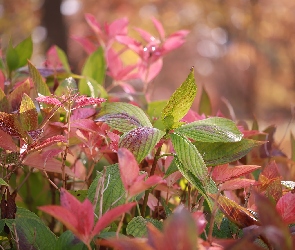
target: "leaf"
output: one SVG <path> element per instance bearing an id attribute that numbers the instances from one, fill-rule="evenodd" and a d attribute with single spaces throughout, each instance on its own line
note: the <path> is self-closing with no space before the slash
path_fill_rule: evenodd
<path id="1" fill-rule="evenodd" d="M 77 93 L 78 89 L 76 82 L 73 77 L 68 77 L 60 84 L 59 85 L 55 91 L 54 94 L 57 96 L 67 95 Z"/>
<path id="2" fill-rule="evenodd" d="M 212 110 L 210 98 L 203 84 L 202 88 L 201 95 L 198 107 L 198 113 L 201 114 L 210 115 L 212 114 Z"/>
<path id="3" fill-rule="evenodd" d="M 142 216 L 138 216 L 133 218 L 132 219 L 128 224 L 126 229 L 126 233 L 134 237 L 147 237 L 148 233 L 147 227 L 147 223 L 150 223 L 160 230 L 162 230 L 163 224 L 162 226 L 162 222 L 159 221 L 154 219 L 148 218 L 143 218 Z"/>
<path id="4" fill-rule="evenodd" d="M 8 102 L 9 102 L 12 109 L 14 111 L 18 110 L 22 100 L 24 94 L 30 95 L 30 84 L 29 80 L 26 80 L 15 88 L 8 96 Z"/>
<path id="5" fill-rule="evenodd" d="M 62 64 L 64 69 L 67 71 L 65 72 L 71 73 L 71 71 L 67 57 L 67 56 L 63 50 L 57 46 L 55 46 L 55 48 L 57 52 L 58 57 Z"/>
<path id="6" fill-rule="evenodd" d="M 230 166 L 227 164 L 223 165 L 222 165 L 214 167 L 211 173 L 212 178 L 214 181 L 223 182 L 233 178 L 236 178 L 247 174 L 252 172 L 257 169 L 261 168 L 261 166 L 255 165 L 246 165 Z"/>
<path id="7" fill-rule="evenodd" d="M 129 191 L 129 188 L 134 184 L 136 180 L 139 175 L 139 167 L 137 162 L 133 155 L 128 149 L 124 148 L 119 148 L 118 151 L 118 162 L 120 170 L 120 174 L 124 187 L 126 191 Z"/>
<path id="8" fill-rule="evenodd" d="M 19 62 L 18 55 L 17 51 L 13 47 L 10 41 L 6 51 L 6 61 L 9 71 L 10 72 L 11 72 L 16 69 L 17 69 Z"/>
<path id="9" fill-rule="evenodd" d="M 11 136 L 12 135 L 10 135 L 2 130 L 3 129 L 0 129 L 0 148 L 11 151 L 15 152 L 17 151 L 17 147 Z M 0 119 L 0 125 L 1 123 L 1 118 Z M 1 116 L 1 112 L 0 115 Z M 1 125 L 0 127 L 1 128 Z"/>
<path id="10" fill-rule="evenodd" d="M 8 134 L 12 136 L 23 137 L 25 137 L 25 133 L 22 129 L 20 124 L 17 119 L 16 115 L 12 114 L 8 114 L 3 112 L 0 112 L 0 129 L 1 129 Z"/>
<path id="11" fill-rule="evenodd" d="M 236 126 L 234 122 L 228 119 L 223 118 L 219 117 L 213 117 L 201 120 L 186 124 L 176 129 L 175 132 L 187 137 L 193 139 L 197 141 L 208 142 L 236 142 L 241 140 L 243 136 L 242 134 Z"/>
<path id="12" fill-rule="evenodd" d="M 54 246 L 56 242 L 57 238 L 43 222 L 37 215 L 24 208 L 18 207 L 17 210 L 16 217 L 14 220 L 10 220 L 6 219 L 5 221 L 7 226 L 10 228 L 11 232 L 15 232 L 16 229 L 17 236 L 19 240 L 19 249 L 37 249 L 52 250 L 52 246 Z"/>
<path id="13" fill-rule="evenodd" d="M 49 214 L 60 221 L 78 237 L 82 241 L 88 246 L 92 238 L 93 227 L 94 223 L 94 213 L 92 205 L 90 201 L 86 199 L 81 203 L 73 196 L 64 189 L 62 187 L 61 192 L 60 200 L 61 206 L 54 205 L 50 205 L 38 207 L 38 209 L 44 212 Z"/>
<path id="14" fill-rule="evenodd" d="M 274 248 L 272 249 L 284 249 L 289 250 L 293 249 L 292 246 L 292 240 L 289 228 L 282 220 L 277 211 L 273 203 L 266 197 L 256 193 L 255 196 L 255 203 L 257 207 L 259 219 L 261 223 L 264 228 L 263 233 L 267 238 L 267 240 L 271 242 Z"/>
<path id="15" fill-rule="evenodd" d="M 140 127 L 132 130 L 122 135 L 119 143 L 119 147 L 129 149 L 134 155 L 138 163 L 140 163 L 155 146 L 165 134 L 164 132 L 159 130 L 155 128 L 144 127 Z"/>
<path id="16" fill-rule="evenodd" d="M 24 94 L 21 103 L 19 113 L 20 121 L 23 126 L 21 127 L 26 131 L 36 130 L 38 127 L 38 114 L 34 104 L 30 97 L 26 94 Z"/>
<path id="17" fill-rule="evenodd" d="M 140 122 L 141 126 L 148 127 L 152 128 L 152 124 L 150 123 L 149 119 L 146 115 L 143 110 L 138 107 L 128 103 L 119 102 L 115 102 L 113 103 L 105 103 L 102 108 L 99 115 L 102 116 L 108 114 L 121 114 L 123 113 L 128 115 L 134 119 L 138 120 Z"/>
<path id="18" fill-rule="evenodd" d="M 1 177 L 0 179 L 0 183 L 1 187 L 3 184 L 5 186 L 9 186 Z"/>
<path id="19" fill-rule="evenodd" d="M 179 125 L 179 121 L 183 118 L 190 108 L 195 98 L 197 89 L 195 82 L 194 76 L 194 72 L 193 68 L 192 68 L 190 73 L 185 81 L 173 94 L 170 98 L 167 104 L 164 108 L 162 112 L 162 120 L 168 130 L 175 128 Z"/>
<path id="20" fill-rule="evenodd" d="M 133 203 L 129 203 L 118 206 L 108 211 L 99 219 L 94 228 L 92 234 L 92 236 L 94 236 L 98 234 L 106 227 L 118 218 L 118 217 L 127 212 L 133 207 L 137 204 L 134 201 Z"/>
<path id="21" fill-rule="evenodd" d="M 86 61 L 84 66 L 82 70 L 82 75 L 87 79 L 81 79 L 79 83 L 79 93 L 94 97 L 98 97 L 98 92 L 96 84 L 101 85 L 103 84 L 105 76 L 105 67 L 106 69 L 104 56 L 102 48 L 99 48 L 90 55 Z M 91 80 L 93 79 L 94 81 Z"/>
<path id="22" fill-rule="evenodd" d="M 174 133 L 170 134 L 173 146 L 178 158 L 181 162 L 185 168 L 186 168 L 194 175 L 203 182 L 207 179 L 208 179 L 209 173 L 208 175 L 208 170 L 202 158 L 202 157 L 195 146 L 186 138 L 176 133 Z"/>
<path id="23" fill-rule="evenodd" d="M 244 189 L 251 186 L 257 185 L 260 183 L 258 183 L 254 180 L 249 179 L 237 178 L 238 179 L 233 179 L 226 181 L 219 186 L 220 190 L 229 190 Z"/>
<path id="24" fill-rule="evenodd" d="M 209 194 L 210 197 L 214 199 L 225 216 L 234 223 L 241 228 L 247 227 L 253 225 L 259 225 L 259 223 L 257 219 L 245 208 L 241 206 L 235 202 L 222 195 L 216 196 L 218 195 Z"/>
<path id="25" fill-rule="evenodd" d="M 28 61 L 28 65 L 29 71 L 34 83 L 35 87 L 37 91 L 37 94 L 40 94 L 44 96 L 49 96 L 51 94 L 49 89 L 47 85 L 43 79 L 43 78 L 37 69 L 33 65 L 30 61 Z"/>
<path id="26" fill-rule="evenodd" d="M 124 133 L 136 128 L 141 127 L 140 121 L 136 118 L 128 115 L 127 113 L 119 113 L 115 114 L 108 114 L 104 115 L 94 121 L 103 122 L 104 122 L 107 124 L 112 128 Z"/>
<path id="27" fill-rule="evenodd" d="M 34 143 L 30 144 L 29 149 L 32 150 L 40 150 L 51 145 L 61 142 L 66 143 L 67 141 L 66 137 L 61 135 L 56 135 L 51 137 L 41 141 L 42 142 L 37 141 Z"/>
<path id="28" fill-rule="evenodd" d="M 167 101 L 165 100 L 163 101 L 157 101 L 149 102 L 148 104 L 147 113 L 151 120 L 153 124 L 153 127 L 157 128 L 161 130 L 165 130 L 165 126 L 162 120 L 161 121 L 162 110 L 163 110 L 167 103 Z"/>
<path id="29" fill-rule="evenodd" d="M 212 210 L 213 206 L 209 198 L 208 193 L 216 193 L 217 192 L 217 188 L 213 180 L 205 183 L 206 185 L 203 184 L 195 175 L 191 173 L 189 169 L 184 167 L 184 166 L 178 158 L 176 155 L 174 158 L 179 171 L 180 171 L 182 175 L 186 178 L 186 180 L 190 182 L 206 200 L 208 203 L 210 210 Z M 211 189 L 209 192 L 209 185 L 212 185 Z"/>
<path id="30" fill-rule="evenodd" d="M 126 194 L 120 175 L 120 171 L 118 165 L 119 164 L 114 164 L 107 167 L 105 176 L 104 185 L 103 190 L 104 188 L 103 196 L 102 213 L 105 213 L 108 209 L 125 203 L 125 192 Z M 96 177 L 91 184 L 88 191 L 88 196 L 87 196 L 93 203 L 96 192 L 97 186 L 99 182 L 100 179 L 103 178 L 103 174 L 99 172 L 98 172 Z M 97 214 L 99 214 L 100 201 L 98 199 L 97 207 L 96 205 L 95 212 Z"/>
<path id="31" fill-rule="evenodd" d="M 214 166 L 232 162 L 238 160 L 250 152 L 253 148 L 261 145 L 266 142 L 257 141 L 248 139 L 242 139 L 241 141 L 237 142 L 222 143 L 222 142 L 211 143 L 201 142 L 195 142 L 193 143 L 196 147 L 204 160 L 205 164 L 208 166 Z"/>
<path id="32" fill-rule="evenodd" d="M 18 63 L 17 68 L 19 68 L 25 66 L 27 63 L 28 59 L 30 59 L 33 53 L 33 44 L 31 36 L 24 40 L 15 47 L 15 50 L 18 56 Z"/>
<path id="33" fill-rule="evenodd" d="M 0 89 L 0 111 L 5 112 L 9 113 L 7 112 L 9 112 L 9 105 L 8 100 L 5 94 L 1 88 Z M 1 75 L 1 70 L 0 73 Z"/>
<path id="34" fill-rule="evenodd" d="M 84 243 L 80 242 L 82 241 L 77 241 L 77 239 L 71 231 L 68 230 L 61 234 L 61 235 L 58 239 L 54 247 L 54 250 L 63 250 L 67 249 L 76 250 L 87 250 L 87 248 Z"/>
<path id="35" fill-rule="evenodd" d="M 288 192 L 288 193 L 281 197 L 278 201 L 276 205 L 276 208 L 283 220 L 286 224 L 288 224 L 295 223 L 295 194 L 291 192 Z"/>

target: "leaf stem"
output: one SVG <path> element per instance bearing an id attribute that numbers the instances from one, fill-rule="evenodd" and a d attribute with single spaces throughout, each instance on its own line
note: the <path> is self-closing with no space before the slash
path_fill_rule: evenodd
<path id="1" fill-rule="evenodd" d="M 152 164 L 152 167 L 150 172 L 150 176 L 153 176 L 154 175 L 157 163 L 159 157 L 161 152 L 162 144 L 157 150 L 155 156 L 154 155 L 154 160 Z M 142 209 L 141 212 L 141 214 L 144 218 L 145 214 L 147 205 L 148 198 L 150 191 L 148 190 L 145 191 L 145 195 L 144 197 Z"/>

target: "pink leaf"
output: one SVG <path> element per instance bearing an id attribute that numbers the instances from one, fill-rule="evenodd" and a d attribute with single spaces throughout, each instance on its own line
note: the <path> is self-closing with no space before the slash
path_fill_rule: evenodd
<path id="1" fill-rule="evenodd" d="M 97 131 L 99 127 L 93 120 L 87 119 L 79 119 L 77 120 L 71 121 L 71 127 L 90 132 L 97 132 Z M 66 129 L 67 125 L 67 124 L 65 124 L 64 126 Z"/>
<path id="2" fill-rule="evenodd" d="M 65 189 L 61 188 L 61 192 L 60 196 L 61 206 L 65 208 L 77 217 L 78 222 L 77 229 L 79 233 L 80 236 L 76 235 L 79 237 L 86 238 L 90 236 L 93 228 L 94 222 L 94 212 L 93 207 L 91 203 L 88 199 L 85 199 L 82 203 L 67 191 Z"/>
<path id="3" fill-rule="evenodd" d="M 150 177 L 146 180 L 144 182 L 143 177 L 144 179 L 145 175 L 141 175 L 137 181 L 129 188 L 129 196 L 131 197 L 144 191 L 157 184 L 163 183 L 165 182 L 162 178 L 162 177 L 154 175 Z"/>
<path id="4" fill-rule="evenodd" d="M 281 216 L 284 222 L 288 224 L 295 223 L 295 194 L 290 192 L 280 198 L 277 203 L 276 208 L 279 213 Z"/>
<path id="5" fill-rule="evenodd" d="M 244 179 L 236 178 L 238 179 L 234 179 L 227 181 L 224 183 L 220 185 L 220 190 L 230 190 L 243 189 L 254 185 L 258 185 L 259 183 L 254 180 L 248 179 Z"/>
<path id="6" fill-rule="evenodd" d="M 102 230 L 115 220 L 120 216 L 128 211 L 133 207 L 134 207 L 136 203 L 134 201 L 133 203 L 129 203 L 127 204 L 121 205 L 110 210 L 103 215 L 96 224 L 92 232 L 92 237 L 100 233 L 101 229 Z"/>
<path id="7" fill-rule="evenodd" d="M 47 58 L 46 62 L 46 66 L 50 68 L 57 69 L 57 68 L 61 68 L 63 65 L 59 58 L 57 50 L 57 47 L 54 45 L 50 47 L 46 54 L 46 58 Z"/>
<path id="8" fill-rule="evenodd" d="M 118 148 L 118 159 L 121 177 L 124 186 L 126 191 L 129 191 L 130 187 L 132 187 L 135 181 L 139 174 L 139 169 L 138 164 L 134 156 L 128 149 L 124 148 L 120 148 L 119 150 Z"/>
<path id="9" fill-rule="evenodd" d="M 92 54 L 97 48 L 95 44 L 88 39 L 83 37 L 76 36 L 72 36 L 71 38 L 76 41 L 81 45 L 88 55 Z"/>
<path id="10" fill-rule="evenodd" d="M 162 68 L 163 63 L 163 59 L 161 58 L 158 59 L 158 60 L 151 64 L 147 67 L 144 62 L 139 66 L 139 73 L 142 80 L 147 83 L 151 81 L 158 75 Z"/>
<path id="11" fill-rule="evenodd" d="M 143 49 L 141 43 L 140 43 L 134 39 L 130 37 L 126 36 L 116 36 L 116 40 L 120 43 L 125 45 L 136 53 L 139 54 L 141 53 Z"/>
<path id="12" fill-rule="evenodd" d="M 122 18 L 120 19 L 115 20 L 110 24 L 109 25 L 107 31 L 108 36 L 111 38 L 112 38 L 118 35 L 127 35 L 127 27 L 129 22 L 127 18 Z"/>
<path id="13" fill-rule="evenodd" d="M 71 117 L 70 116 L 71 121 L 74 121 L 75 120 L 88 118 L 96 114 L 96 112 L 95 108 L 85 108 L 81 109 L 77 109 L 73 110 Z"/>
<path id="14" fill-rule="evenodd" d="M 163 45 L 163 49 L 165 54 L 181 46 L 185 41 L 185 37 L 188 35 L 189 31 L 185 30 L 181 30 L 174 33 L 167 38 Z"/>
<path id="15" fill-rule="evenodd" d="M 60 206 L 54 205 L 50 205 L 48 206 L 44 206 L 38 207 L 38 209 L 50 215 L 60 221 L 70 230 L 76 235 L 78 235 L 78 220 L 77 216 L 70 211 L 66 208 Z"/>
<path id="16" fill-rule="evenodd" d="M 193 212 L 192 215 L 196 222 L 196 225 L 198 230 L 198 234 L 201 234 L 205 229 L 207 222 L 205 218 L 205 217 L 204 213 L 200 211 L 195 211 L 197 212 Z"/>
<path id="17" fill-rule="evenodd" d="M 87 13 L 86 15 L 85 13 L 85 18 L 88 24 L 96 34 L 96 35 L 101 36 L 102 33 L 101 28 L 95 17 L 91 14 Z"/>
<path id="18" fill-rule="evenodd" d="M 61 162 L 51 156 L 46 156 L 44 153 L 44 155 L 39 152 L 33 152 L 26 156 L 23 162 L 23 164 L 29 166 L 34 167 L 41 170 L 46 170 L 44 171 L 50 172 L 61 173 Z M 66 174 L 74 177 L 74 174 L 66 165 L 65 170 Z"/>
<path id="19" fill-rule="evenodd" d="M 156 38 L 149 33 L 144 30 L 143 30 L 139 28 L 134 28 L 147 43 L 149 43 L 153 42 L 153 43 L 157 41 Z M 156 42 L 159 43 L 159 42 L 160 41 Z"/>
<path id="20" fill-rule="evenodd" d="M 262 166 L 254 165 L 241 165 L 232 167 L 227 164 L 223 165 L 222 165 L 214 167 L 212 172 L 212 176 L 213 180 L 219 182 L 223 182 L 230 179 L 239 177 L 247 174 L 252 172 L 257 169 L 261 167 Z"/>
<path id="21" fill-rule="evenodd" d="M 153 23 L 157 30 L 159 34 L 162 41 L 164 41 L 165 37 L 165 33 L 164 29 L 162 25 L 156 18 L 152 17 L 152 19 Z"/>

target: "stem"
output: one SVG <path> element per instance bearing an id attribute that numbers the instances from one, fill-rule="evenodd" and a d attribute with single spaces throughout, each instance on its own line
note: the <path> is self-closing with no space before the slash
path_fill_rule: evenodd
<path id="1" fill-rule="evenodd" d="M 188 207 L 190 213 L 191 211 L 191 186 L 189 182 L 188 184 Z"/>
<path id="2" fill-rule="evenodd" d="M 217 194 L 216 199 L 214 203 L 214 205 L 212 209 L 212 212 L 209 224 L 208 238 L 207 239 L 210 244 L 212 243 L 212 238 L 214 223 L 216 213 L 218 209 L 218 205 L 217 205 L 219 197 L 221 193 L 220 189 Z"/>
<path id="3" fill-rule="evenodd" d="M 157 163 L 159 157 L 161 152 L 162 144 L 157 150 L 155 156 L 154 155 L 154 160 L 152 164 L 152 167 L 150 172 L 150 176 L 153 176 L 154 175 Z M 144 218 L 145 214 L 147 205 L 148 198 L 150 191 L 148 190 L 146 190 L 145 193 L 143 204 L 141 212 L 141 214 Z"/>

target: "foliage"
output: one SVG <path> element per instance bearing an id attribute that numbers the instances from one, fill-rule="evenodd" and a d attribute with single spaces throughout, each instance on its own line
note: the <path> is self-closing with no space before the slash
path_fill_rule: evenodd
<path id="1" fill-rule="evenodd" d="M 148 86 L 161 70 L 163 56 L 182 45 L 188 31 L 179 31 L 165 38 L 163 26 L 156 19 L 152 20 L 159 34 L 159 40 L 142 29 L 136 28 L 144 43 L 127 36 L 128 19 L 120 19 L 102 28 L 93 15 L 87 14 L 85 19 L 97 37 L 97 45 L 83 37 L 75 39 L 84 46 L 89 55 L 80 76 L 72 73 L 65 53 L 55 45 L 48 51 L 45 66 L 37 69 L 29 60 L 33 50 L 31 39 L 27 39 L 15 47 L 9 45 L 3 54 L 0 87 L 0 144 L 1 188 L 2 192 L 0 230 L 2 234 L 1 244 L 4 249 L 46 249 L 50 247 L 57 249 L 92 249 L 103 245 L 121 249 L 243 249 L 248 248 L 261 249 L 261 245 L 268 249 L 292 249 L 293 240 L 291 223 L 295 223 L 294 185 L 292 171 L 288 167 L 294 164 L 294 152 L 291 160 L 275 147 L 272 127 L 262 132 L 239 125 L 220 113 L 207 115 L 195 113 L 191 108 L 197 92 L 193 67 L 181 85 L 167 101 L 150 102 Z M 128 49 L 138 54 L 138 63 L 131 65 L 123 65 L 121 57 Z M 203 91 L 201 100 L 210 105 L 209 95 Z M 141 89 L 136 89 L 132 82 L 135 78 L 141 82 Z M 141 91 L 143 100 L 135 101 L 133 97 Z M 201 102 L 199 110 L 212 110 Z M 108 85 L 106 75 L 114 81 Z M 120 91 L 114 91 L 120 85 Z M 22 68 L 27 63 L 28 69 Z M 127 96 L 129 101 L 123 99 Z"/>

